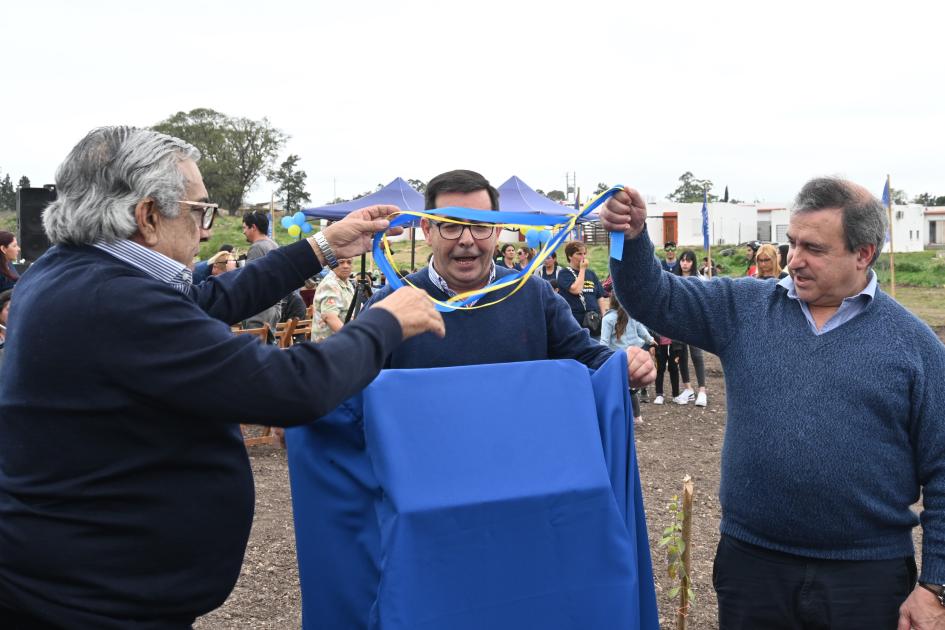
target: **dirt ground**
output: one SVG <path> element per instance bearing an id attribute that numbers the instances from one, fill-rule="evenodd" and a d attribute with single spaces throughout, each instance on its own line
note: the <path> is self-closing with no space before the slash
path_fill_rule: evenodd
<path id="1" fill-rule="evenodd" d="M 718 628 L 716 601 L 711 581 L 712 563 L 719 537 L 720 506 L 718 502 L 719 460 L 726 417 L 724 383 L 719 362 L 714 356 L 706 354 L 707 384 L 709 403 L 707 407 L 643 404 L 642 412 L 645 425 L 637 429 L 636 442 L 662 628 L 674 628 L 676 605 L 667 597 L 671 585 L 666 573 L 665 553 L 657 544 L 661 532 L 671 521 L 667 505 L 674 494 L 681 494 L 683 475 L 690 474 L 695 484 L 695 498 L 692 513 L 691 573 L 695 600 L 691 608 L 688 627 L 695 630 L 710 630 Z M 195 625 L 197 630 L 264 629 L 300 628 L 301 612 L 292 517 L 285 452 L 273 446 L 251 447 L 251 459 L 256 481 L 256 515 L 240 578 L 232 594 L 221 608 L 199 619 Z M 939 328 L 937 333 L 945 342 L 945 328 Z"/>

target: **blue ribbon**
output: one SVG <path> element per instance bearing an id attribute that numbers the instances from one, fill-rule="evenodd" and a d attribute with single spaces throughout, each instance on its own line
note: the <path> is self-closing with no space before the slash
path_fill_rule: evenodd
<path id="1" fill-rule="evenodd" d="M 496 289 L 516 285 L 524 276 L 528 275 L 548 256 L 559 247 L 578 220 L 585 217 L 617 192 L 623 189 L 623 186 L 614 186 L 600 194 L 577 215 L 570 215 L 556 222 L 549 222 L 549 217 L 544 215 L 502 212 L 456 207 L 448 207 L 426 210 L 423 214 L 496 225 L 520 225 L 562 228 L 541 248 L 532 264 L 527 268 L 519 271 L 513 275 L 496 280 L 475 293 L 448 305 L 437 303 L 436 307 L 439 312 L 449 312 L 473 304 L 484 295 Z M 390 264 L 383 247 L 384 233 L 379 232 L 374 234 L 372 254 L 375 262 L 380 270 L 384 273 L 391 287 L 394 291 L 406 285 Z M 610 237 L 611 258 L 619 260 L 622 256 L 624 240 L 624 234 L 611 232 Z M 391 227 L 402 227 L 415 221 L 415 213 L 404 211 L 389 222 Z"/>

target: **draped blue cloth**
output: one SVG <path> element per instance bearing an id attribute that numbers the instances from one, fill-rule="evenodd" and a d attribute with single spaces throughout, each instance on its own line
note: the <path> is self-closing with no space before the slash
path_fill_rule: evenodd
<path id="1" fill-rule="evenodd" d="M 563 360 L 383 372 L 365 391 L 315 423 L 286 431 L 302 594 L 304 628 L 448 628 L 649 629 L 659 627 L 641 492 L 635 456 L 624 353 L 617 353 L 594 374 L 578 362 Z"/>

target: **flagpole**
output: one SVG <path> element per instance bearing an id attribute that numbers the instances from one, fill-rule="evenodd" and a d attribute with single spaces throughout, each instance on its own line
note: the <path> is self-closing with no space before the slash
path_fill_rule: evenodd
<path id="1" fill-rule="evenodd" d="M 713 276 L 713 267 L 711 249 L 711 240 L 709 231 L 709 227 L 707 203 L 707 189 L 704 188 L 703 223 L 704 242 L 707 261 L 707 271 L 710 278 Z"/>
<path id="2" fill-rule="evenodd" d="M 892 204 L 893 206 L 892 193 L 892 189 L 890 183 L 890 177 L 887 173 L 887 180 L 886 185 L 888 192 L 887 209 L 889 221 L 889 240 L 890 250 L 889 254 L 890 266 L 890 294 L 894 299 L 896 296 L 895 267 L 893 217 Z"/>

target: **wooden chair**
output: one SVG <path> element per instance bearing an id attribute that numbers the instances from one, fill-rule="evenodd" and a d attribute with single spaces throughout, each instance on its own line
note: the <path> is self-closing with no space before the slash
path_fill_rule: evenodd
<path id="1" fill-rule="evenodd" d="M 297 321 L 293 334 L 295 339 L 301 341 L 307 341 L 311 339 L 313 324 L 313 320 L 310 318 Z"/>
<path id="2" fill-rule="evenodd" d="M 284 445 L 284 435 L 281 430 L 276 430 L 272 427 L 267 426 L 263 426 L 263 434 L 260 436 L 246 437 L 246 428 L 251 425 L 240 423 L 240 431 L 244 438 L 244 445 L 248 447 L 263 444 Z M 267 343 L 270 329 L 268 322 L 261 327 L 249 329 L 241 329 L 237 327 L 231 327 L 232 332 L 237 335 L 254 335 L 263 343 Z"/>
<path id="3" fill-rule="evenodd" d="M 232 332 L 237 335 L 256 335 L 263 343 L 267 343 L 270 328 L 268 323 L 264 323 L 262 327 L 257 328 L 243 329 L 235 326 L 230 328 Z"/>
<path id="4" fill-rule="evenodd" d="M 293 344 L 293 338 L 294 332 L 298 323 L 298 318 L 293 318 L 286 322 L 281 322 L 277 324 L 275 335 L 277 344 L 280 349 L 285 349 L 289 347 Z"/>

